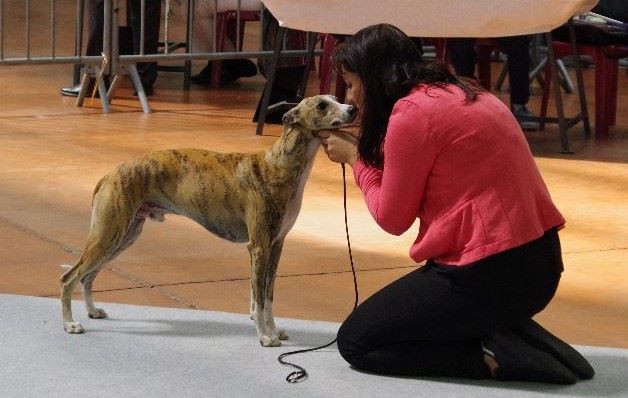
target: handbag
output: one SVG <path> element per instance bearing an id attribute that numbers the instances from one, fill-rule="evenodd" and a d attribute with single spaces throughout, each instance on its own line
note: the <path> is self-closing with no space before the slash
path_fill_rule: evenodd
<path id="1" fill-rule="evenodd" d="M 628 45 L 628 24 L 618 22 L 606 23 L 587 20 L 573 19 L 575 31 L 576 40 L 578 44 L 593 45 L 599 46 L 604 45 Z M 552 31 L 552 37 L 556 40 L 569 42 L 569 32 L 568 25 L 566 24 Z"/>

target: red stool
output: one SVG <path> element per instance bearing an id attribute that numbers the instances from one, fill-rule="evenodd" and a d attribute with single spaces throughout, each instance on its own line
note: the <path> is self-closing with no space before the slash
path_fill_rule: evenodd
<path id="1" fill-rule="evenodd" d="M 230 11 L 219 12 L 216 14 L 217 18 L 216 23 L 216 50 L 220 52 L 224 51 L 225 39 L 227 37 L 231 38 L 235 44 L 235 39 L 237 32 L 237 10 L 228 10 Z M 239 46 L 238 51 L 242 51 L 244 35 L 244 30 L 245 22 L 250 21 L 260 21 L 260 11 L 245 11 L 241 10 L 240 15 L 239 38 Z M 221 86 L 220 79 L 221 78 L 222 64 L 221 60 L 215 60 L 212 62 L 211 77 L 211 88 L 217 88 Z"/>
<path id="2" fill-rule="evenodd" d="M 617 108 L 618 75 L 618 59 L 628 56 L 628 46 L 624 45 L 602 45 L 598 46 L 590 45 L 578 45 L 578 53 L 591 56 L 595 61 L 595 134 L 596 138 L 605 138 L 609 136 L 609 127 L 615 125 Z M 541 117 L 546 116 L 551 81 L 550 77 L 550 68 L 549 62 L 546 71 L 546 86 L 544 89 L 541 107 Z M 571 55 L 571 49 L 568 42 L 554 41 L 554 50 L 557 58 Z M 540 128 L 544 129 L 544 124 L 541 122 Z"/>
<path id="3" fill-rule="evenodd" d="M 333 71 L 332 58 L 333 52 L 336 46 L 342 41 L 342 37 L 330 34 L 326 34 L 322 36 L 323 49 L 323 53 L 320 59 L 319 66 L 320 85 L 319 88 L 320 94 L 329 94 L 331 91 L 331 83 Z M 426 43 L 435 45 L 436 57 L 445 62 L 447 58 L 446 47 L 446 39 L 442 38 L 431 38 L 425 39 Z M 335 87 L 335 94 L 339 101 L 343 102 L 345 100 L 346 88 L 343 78 L 337 77 Z"/>
<path id="4" fill-rule="evenodd" d="M 323 52 L 319 61 L 319 69 L 320 83 L 319 88 L 320 94 L 329 94 L 331 91 L 331 83 L 333 71 L 332 58 L 333 52 L 336 46 L 343 40 L 342 37 L 329 34 L 325 34 L 322 38 Z M 344 102 L 346 91 L 346 86 L 343 79 L 339 76 L 336 79 L 335 94 L 340 102 Z"/>

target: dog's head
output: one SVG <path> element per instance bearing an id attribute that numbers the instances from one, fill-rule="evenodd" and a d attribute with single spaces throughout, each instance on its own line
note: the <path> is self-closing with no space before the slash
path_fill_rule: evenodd
<path id="1" fill-rule="evenodd" d="M 318 95 L 303 99 L 297 106 L 285 113 L 282 120 L 285 125 L 294 125 L 298 124 L 309 130 L 314 131 L 339 128 L 344 124 L 349 123 L 354 119 L 357 111 L 356 107 L 351 105 L 339 103 L 335 97 L 330 95 Z"/>

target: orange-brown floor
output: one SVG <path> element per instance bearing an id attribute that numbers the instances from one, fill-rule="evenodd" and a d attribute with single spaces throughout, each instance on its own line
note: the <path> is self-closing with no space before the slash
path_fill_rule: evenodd
<path id="1" fill-rule="evenodd" d="M 71 98 L 60 97 L 58 88 L 70 82 L 71 66 L 0 66 L 0 292 L 49 297 L 57 296 L 60 264 L 71 263 L 78 259 L 88 228 L 92 189 L 101 176 L 121 162 L 156 149 L 183 147 L 199 147 L 219 151 L 257 151 L 268 147 L 280 133 L 280 126 L 266 126 L 264 136 L 255 136 L 251 117 L 264 82 L 259 76 L 216 91 L 195 86 L 188 94 L 180 90 L 180 74 L 161 74 L 150 102 L 155 112 L 144 115 L 129 88 L 121 89 L 110 114 L 101 114 L 97 99 L 78 109 Z M 567 227 L 561 233 L 566 268 L 556 298 L 538 318 L 546 326 L 572 343 L 628 348 L 628 128 L 628 78 L 624 68 L 620 72 L 617 124 L 609 140 L 584 139 L 581 124 L 569 131 L 575 155 L 559 155 L 559 140 L 555 125 L 527 135 L 539 167 L 555 201 L 567 219 Z M 218 239 L 187 219 L 169 215 L 165 223 L 148 223 L 139 241 L 106 268 L 95 282 L 96 301 L 215 310 L 246 313 L 249 305 L 248 254 L 245 247 Z M 276 285 L 275 306 L 276 316 L 341 321 L 352 308 L 353 288 L 344 235 L 341 169 L 320 153 L 308 183 L 299 220 L 287 238 Z M 417 224 L 401 237 L 389 236 L 377 228 L 349 176 L 348 197 L 349 221 L 361 299 L 418 266 L 408 259 L 407 251 L 417 232 Z M 585 71 L 590 109 L 593 109 L 593 68 Z M 566 96 L 567 113 L 574 114 L 577 102 L 574 94 Z M 530 106 L 537 113 L 541 96 L 537 87 Z M 314 76 L 310 81 L 311 93 L 319 82 Z M 506 101 L 507 92 L 497 94 Z"/>

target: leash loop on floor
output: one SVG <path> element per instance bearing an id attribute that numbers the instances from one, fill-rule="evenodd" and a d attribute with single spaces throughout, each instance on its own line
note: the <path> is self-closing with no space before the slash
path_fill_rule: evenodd
<path id="1" fill-rule="evenodd" d="M 286 380 L 289 383 L 297 383 L 302 382 L 307 379 L 308 373 L 305 368 L 290 362 L 284 361 L 283 358 L 287 356 L 297 354 L 319 350 L 328 347 L 337 342 L 337 337 L 334 340 L 324 345 L 312 348 L 297 350 L 284 353 L 278 356 L 278 360 L 282 365 L 289 366 L 297 369 L 287 375 Z M 343 188 L 343 197 L 344 217 L 346 237 L 348 249 L 349 258 L 352 271 L 355 293 L 355 300 L 353 309 L 356 310 L 358 303 L 358 289 L 355 269 L 353 259 L 348 229 L 347 212 L 346 172 L 344 163 L 341 163 L 342 168 Z"/>

